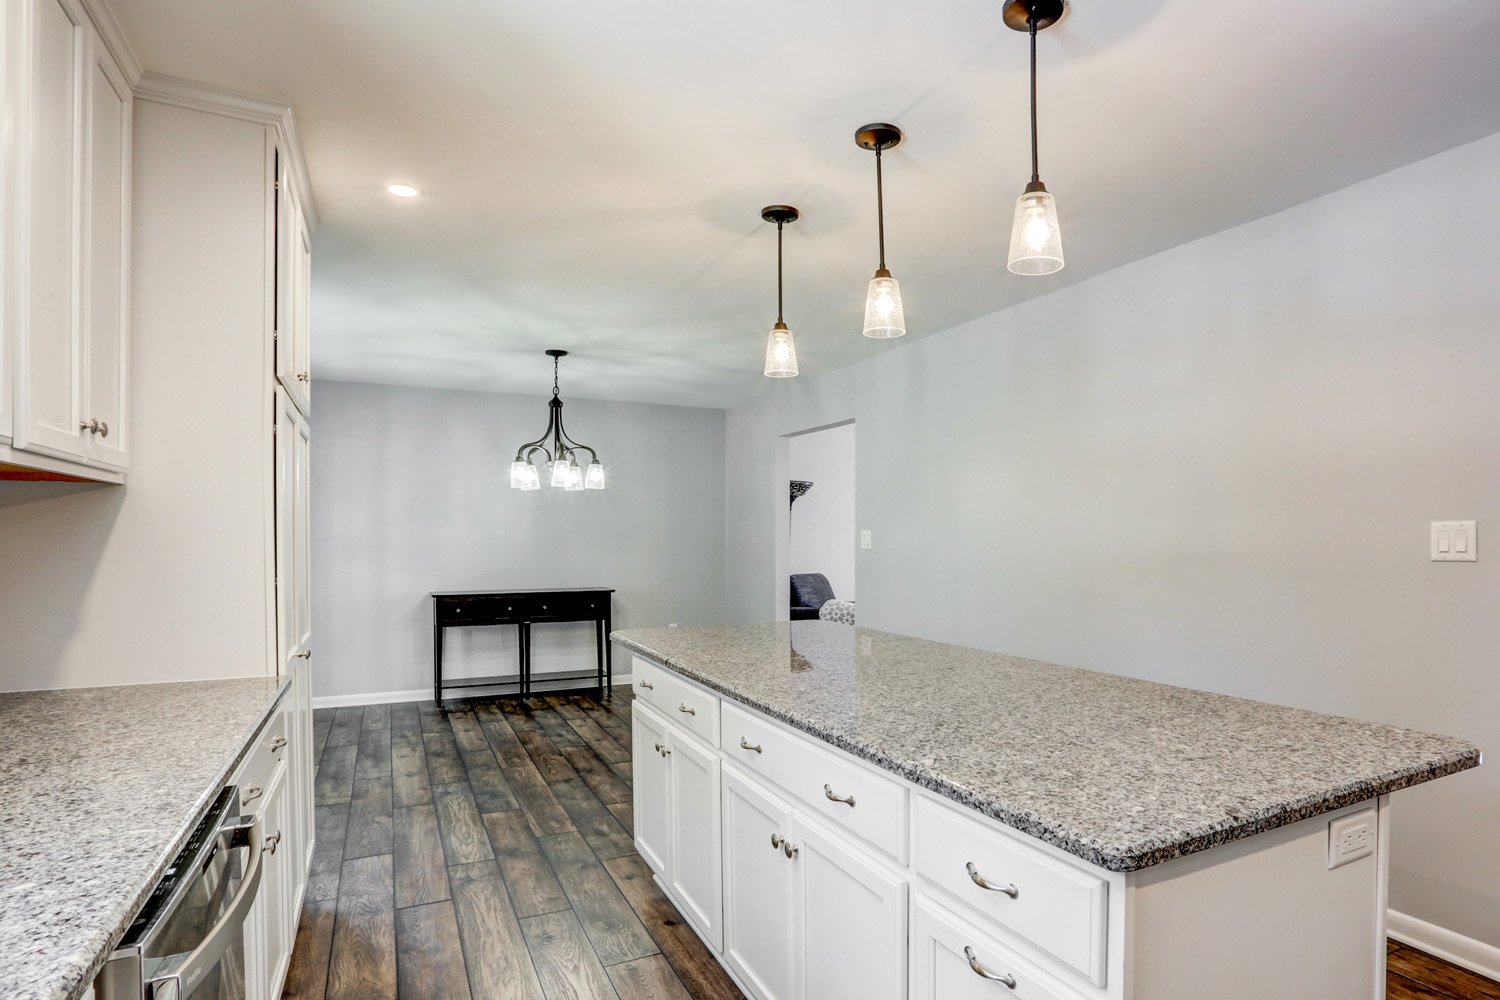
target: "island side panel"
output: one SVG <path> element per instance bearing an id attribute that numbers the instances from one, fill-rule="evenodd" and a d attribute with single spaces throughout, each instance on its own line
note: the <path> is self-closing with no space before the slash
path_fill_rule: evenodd
<path id="1" fill-rule="evenodd" d="M 1154 1000 L 1261 1000 L 1271 994 L 1282 1000 L 1375 1000 L 1384 997 L 1385 884 L 1388 865 L 1386 811 L 1375 799 L 1132 874 L 1129 881 L 1130 937 L 1130 997 Z M 1329 869 L 1329 826 L 1333 820 L 1368 811 L 1378 832 L 1373 855 Z"/>

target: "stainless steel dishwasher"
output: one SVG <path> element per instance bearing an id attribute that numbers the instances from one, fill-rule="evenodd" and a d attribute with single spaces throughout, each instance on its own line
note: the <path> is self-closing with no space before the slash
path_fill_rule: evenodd
<path id="1" fill-rule="evenodd" d="M 243 1000 L 246 996 L 244 925 L 260 887 L 265 845 L 258 815 L 240 816 L 238 788 L 225 787 L 166 871 L 108 959 L 95 984 L 98 1000 Z"/>

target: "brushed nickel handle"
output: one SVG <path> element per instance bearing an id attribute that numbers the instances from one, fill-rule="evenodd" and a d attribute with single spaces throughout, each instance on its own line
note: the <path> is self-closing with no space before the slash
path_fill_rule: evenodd
<path id="1" fill-rule="evenodd" d="M 259 798 L 263 795 L 263 790 L 260 786 L 254 785 L 248 785 L 242 790 L 241 803 L 242 805 L 250 803 Z"/>
<path id="2" fill-rule="evenodd" d="M 306 383 L 310 380 L 310 372 L 298 372 L 295 377 L 298 381 Z"/>
<path id="3" fill-rule="evenodd" d="M 788 840 L 783 840 L 782 849 L 784 854 L 787 859 L 791 859 L 795 857 L 799 851 L 799 848 Z"/>
<path id="4" fill-rule="evenodd" d="M 98 420 L 92 420 L 82 421 L 79 424 L 80 431 L 86 431 L 92 433 L 97 431 L 98 427 Z"/>
<path id="5" fill-rule="evenodd" d="M 854 795 L 842 797 L 834 793 L 830 784 L 825 784 L 824 789 L 826 798 L 831 801 L 844 803 L 852 808 L 856 805 Z"/>
<path id="6" fill-rule="evenodd" d="M 277 831 L 265 837 L 262 850 L 275 855 L 282 836 L 281 831 Z"/>
<path id="7" fill-rule="evenodd" d="M 1017 887 L 1012 883 L 1002 886 L 989 882 L 978 873 L 975 864 L 971 861 L 966 864 L 966 870 L 973 883 L 982 889 L 1001 892 L 1013 899 L 1017 898 L 1019 894 Z"/>
<path id="8" fill-rule="evenodd" d="M 277 736 L 272 739 L 269 745 L 270 751 L 274 753 L 284 748 L 287 744 L 287 739 L 281 736 Z"/>
<path id="9" fill-rule="evenodd" d="M 971 947 L 965 945 L 964 954 L 972 971 L 981 977 L 990 980 L 999 982 L 1011 990 L 1017 989 L 1017 982 L 1011 974 L 997 974 L 990 970 L 980 963 Z"/>
<path id="10" fill-rule="evenodd" d="M 743 736 L 739 742 L 740 748 L 758 753 L 763 753 L 763 746 L 756 744 L 750 744 Z"/>
<path id="11" fill-rule="evenodd" d="M 774 832 L 770 836 L 770 842 L 773 849 L 774 850 L 781 848 L 785 838 Z"/>
<path id="12" fill-rule="evenodd" d="M 638 682 L 638 686 L 645 689 L 650 689 L 654 690 L 654 685 L 648 681 L 642 680 Z"/>
<path id="13" fill-rule="evenodd" d="M 664 750 L 664 744 L 661 742 L 656 742 L 655 745 L 655 750 L 660 754 L 662 754 Z"/>
<path id="14" fill-rule="evenodd" d="M 670 756 L 672 752 L 672 748 L 666 748 L 662 750 L 662 754 L 663 758 Z"/>
<path id="15" fill-rule="evenodd" d="M 106 421 L 98 421 L 96 430 L 102 438 L 107 438 L 109 434 L 109 427 Z"/>
<path id="16" fill-rule="evenodd" d="M 299 651 L 293 655 L 296 657 L 306 659 L 310 658 L 312 650 L 308 648 Z"/>
<path id="17" fill-rule="evenodd" d="M 691 715 L 696 715 L 696 709 L 689 707 L 684 704 L 679 704 L 679 712 Z"/>

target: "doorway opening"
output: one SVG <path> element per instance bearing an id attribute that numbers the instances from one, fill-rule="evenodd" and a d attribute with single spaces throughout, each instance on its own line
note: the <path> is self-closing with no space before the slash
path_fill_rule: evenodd
<path id="1" fill-rule="evenodd" d="M 821 618 L 853 624 L 856 587 L 855 424 L 851 421 L 789 436 L 785 440 L 787 474 L 779 502 L 786 505 L 786 531 L 778 533 L 784 541 L 785 559 L 777 559 L 785 600 L 777 617 L 798 620 Z"/>

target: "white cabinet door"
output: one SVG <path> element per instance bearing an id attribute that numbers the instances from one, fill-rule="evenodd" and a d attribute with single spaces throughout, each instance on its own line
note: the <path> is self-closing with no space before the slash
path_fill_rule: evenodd
<path id="1" fill-rule="evenodd" d="M 632 759 L 634 839 L 636 849 L 658 875 L 667 878 L 670 855 L 670 812 L 668 766 L 664 752 L 668 747 L 667 724 L 637 700 L 632 711 L 633 754 Z"/>
<path id="2" fill-rule="evenodd" d="M 309 326 L 310 304 L 310 240 L 304 213 L 292 182 L 289 160 L 282 151 L 277 150 L 276 315 L 276 377 L 301 411 L 308 414 L 310 399 L 310 359 Z"/>
<path id="3" fill-rule="evenodd" d="M 910 939 L 910 1000 L 1072 1000 L 1073 994 L 1038 972 L 1011 951 L 920 893 L 915 898 Z"/>
<path id="4" fill-rule="evenodd" d="M 88 436 L 83 427 L 83 330 L 81 218 L 83 210 L 85 151 L 83 116 L 91 75 L 85 72 L 89 43 L 85 14 L 72 0 L 27 0 L 32 17 L 28 53 L 30 61 L 17 136 L 20 202 L 16 207 L 25 237 L 20 259 L 11 263 L 22 271 L 17 284 L 17 371 L 14 442 L 20 448 L 82 461 L 87 456 Z"/>
<path id="5" fill-rule="evenodd" d="M 279 644 L 282 670 L 289 676 L 293 659 L 310 659 L 311 645 L 310 595 L 310 427 L 283 388 L 275 391 L 276 407 L 276 534 L 277 556 L 276 582 Z"/>
<path id="6" fill-rule="evenodd" d="M 722 768 L 723 812 L 724 959 L 761 1000 L 791 1000 L 794 994 L 793 863 L 780 846 L 789 831 L 792 811 L 785 801 L 728 764 Z"/>
<path id="7" fill-rule="evenodd" d="M 677 901 L 705 939 L 718 951 L 722 946 L 722 896 L 720 818 L 720 763 L 717 753 L 699 744 L 674 726 L 669 726 L 668 764 L 671 813 L 669 883 Z"/>
<path id="8" fill-rule="evenodd" d="M 829 834 L 794 812 L 791 835 L 795 851 L 796 884 L 793 923 L 797 947 L 798 997 L 807 1000 L 900 1000 L 905 996 L 906 920 L 906 880 L 850 844 L 847 836 Z"/>
<path id="9" fill-rule="evenodd" d="M 279 762 L 272 778 L 266 785 L 264 802 L 260 815 L 266 845 L 261 858 L 263 868 L 260 888 L 246 925 L 247 962 L 247 1000 L 272 1000 L 280 996 L 281 986 L 290 955 L 287 872 L 284 829 L 288 796 L 288 767 Z"/>
<path id="10" fill-rule="evenodd" d="M 123 76 L 101 44 L 91 43 L 88 124 L 88 179 L 84 252 L 87 295 L 85 301 L 85 404 L 80 422 L 88 422 L 87 453 L 92 464 L 123 471 L 128 467 L 127 428 L 129 316 L 130 178 L 132 94 Z"/>

